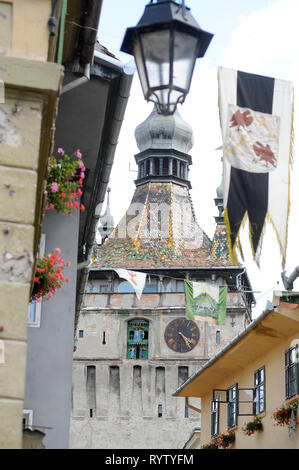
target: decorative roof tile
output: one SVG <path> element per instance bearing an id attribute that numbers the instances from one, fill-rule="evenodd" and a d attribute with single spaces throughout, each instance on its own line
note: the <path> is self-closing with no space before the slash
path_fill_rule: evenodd
<path id="1" fill-rule="evenodd" d="M 166 267 L 189 267 L 228 266 L 233 264 L 229 257 L 227 245 L 224 241 L 223 227 L 217 227 L 213 243 L 196 222 L 190 195 L 188 188 L 179 185 L 171 182 L 153 183 L 149 182 L 136 188 L 130 205 L 125 215 L 102 246 L 98 247 L 93 268 L 106 268 L 121 267 L 129 269 L 140 269 Z"/>

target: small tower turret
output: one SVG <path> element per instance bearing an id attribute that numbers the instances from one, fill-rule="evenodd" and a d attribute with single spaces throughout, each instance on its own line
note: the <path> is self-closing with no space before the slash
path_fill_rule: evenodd
<path id="1" fill-rule="evenodd" d="M 114 220 L 112 214 L 111 216 L 110 203 L 110 194 L 111 190 L 108 186 L 107 193 L 107 200 L 105 213 L 101 216 L 100 215 L 98 229 L 102 239 L 101 241 L 102 245 L 104 242 L 112 232 L 114 228 Z"/>
<path id="2" fill-rule="evenodd" d="M 187 152 L 193 147 L 193 134 L 192 127 L 184 121 L 177 111 L 171 116 L 165 116 L 158 114 L 155 107 L 149 117 L 136 128 L 135 133 L 136 142 L 140 151 L 135 157 L 138 168 L 138 176 L 135 182 L 136 186 L 149 182 L 172 182 L 187 187 L 192 187 L 188 178 L 189 167 L 192 163 L 191 157 Z"/>

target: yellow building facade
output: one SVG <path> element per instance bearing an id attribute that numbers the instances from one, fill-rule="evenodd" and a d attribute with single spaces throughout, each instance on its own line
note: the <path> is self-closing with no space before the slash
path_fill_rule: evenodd
<path id="1" fill-rule="evenodd" d="M 296 422 L 296 405 L 299 395 L 298 358 L 299 330 L 299 304 L 293 303 L 296 297 L 275 291 L 271 307 L 266 310 L 224 348 L 186 381 L 173 395 L 180 397 L 184 396 L 188 406 L 189 397 L 201 397 L 201 431 L 196 443 L 196 448 L 223 448 L 223 440 L 229 440 L 229 432 L 233 435 L 233 441 L 228 446 L 233 449 L 299 449 L 299 431 Z M 247 432 L 256 418 L 260 418 L 262 430 L 253 429 L 255 433 Z M 278 419 L 285 424 L 278 424 L 277 413 L 281 410 Z M 195 448 L 192 446 L 187 443 L 185 448 Z M 191 438 L 190 443 L 195 441 Z"/>
<path id="2" fill-rule="evenodd" d="M 27 340 L 27 324 L 28 306 L 33 279 L 35 262 L 41 235 L 48 156 L 51 152 L 58 97 L 63 75 L 63 66 L 53 62 L 57 37 L 50 34 L 48 22 L 50 17 L 54 15 L 58 23 L 61 1 L 57 2 L 56 9 L 53 13 L 51 0 L 11 0 L 0 2 L 0 201 L 0 289 L 1 293 L 0 316 L 0 448 L 22 448 L 22 426 Z"/>

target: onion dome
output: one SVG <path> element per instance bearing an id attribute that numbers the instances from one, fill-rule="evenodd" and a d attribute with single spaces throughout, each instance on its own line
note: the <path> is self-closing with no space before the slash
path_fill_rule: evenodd
<path id="1" fill-rule="evenodd" d="M 191 126 L 185 122 L 177 110 L 173 115 L 165 116 L 157 113 L 155 105 L 152 112 L 144 122 L 137 126 L 135 133 L 136 142 L 140 152 L 142 152 L 148 149 L 172 149 L 187 154 L 193 145 L 193 131 Z"/>

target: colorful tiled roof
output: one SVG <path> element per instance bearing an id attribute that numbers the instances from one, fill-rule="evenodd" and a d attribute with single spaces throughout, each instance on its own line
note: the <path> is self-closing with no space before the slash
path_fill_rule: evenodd
<path id="1" fill-rule="evenodd" d="M 96 259 L 93 264 L 92 268 L 106 268 L 121 267 L 129 269 L 140 269 L 166 267 L 192 267 L 227 266 L 234 265 L 229 257 L 226 233 L 222 226 L 217 226 L 213 243 L 196 222 L 190 195 L 188 188 L 172 182 L 150 182 L 137 187 L 128 210 L 125 215 L 103 245 L 99 246 L 96 252 Z"/>
<path id="2" fill-rule="evenodd" d="M 212 247 L 209 259 L 210 263 L 214 266 L 224 266 L 237 265 L 233 263 L 230 257 L 229 250 L 227 231 L 224 223 L 216 226 L 216 228 L 212 244 Z"/>

